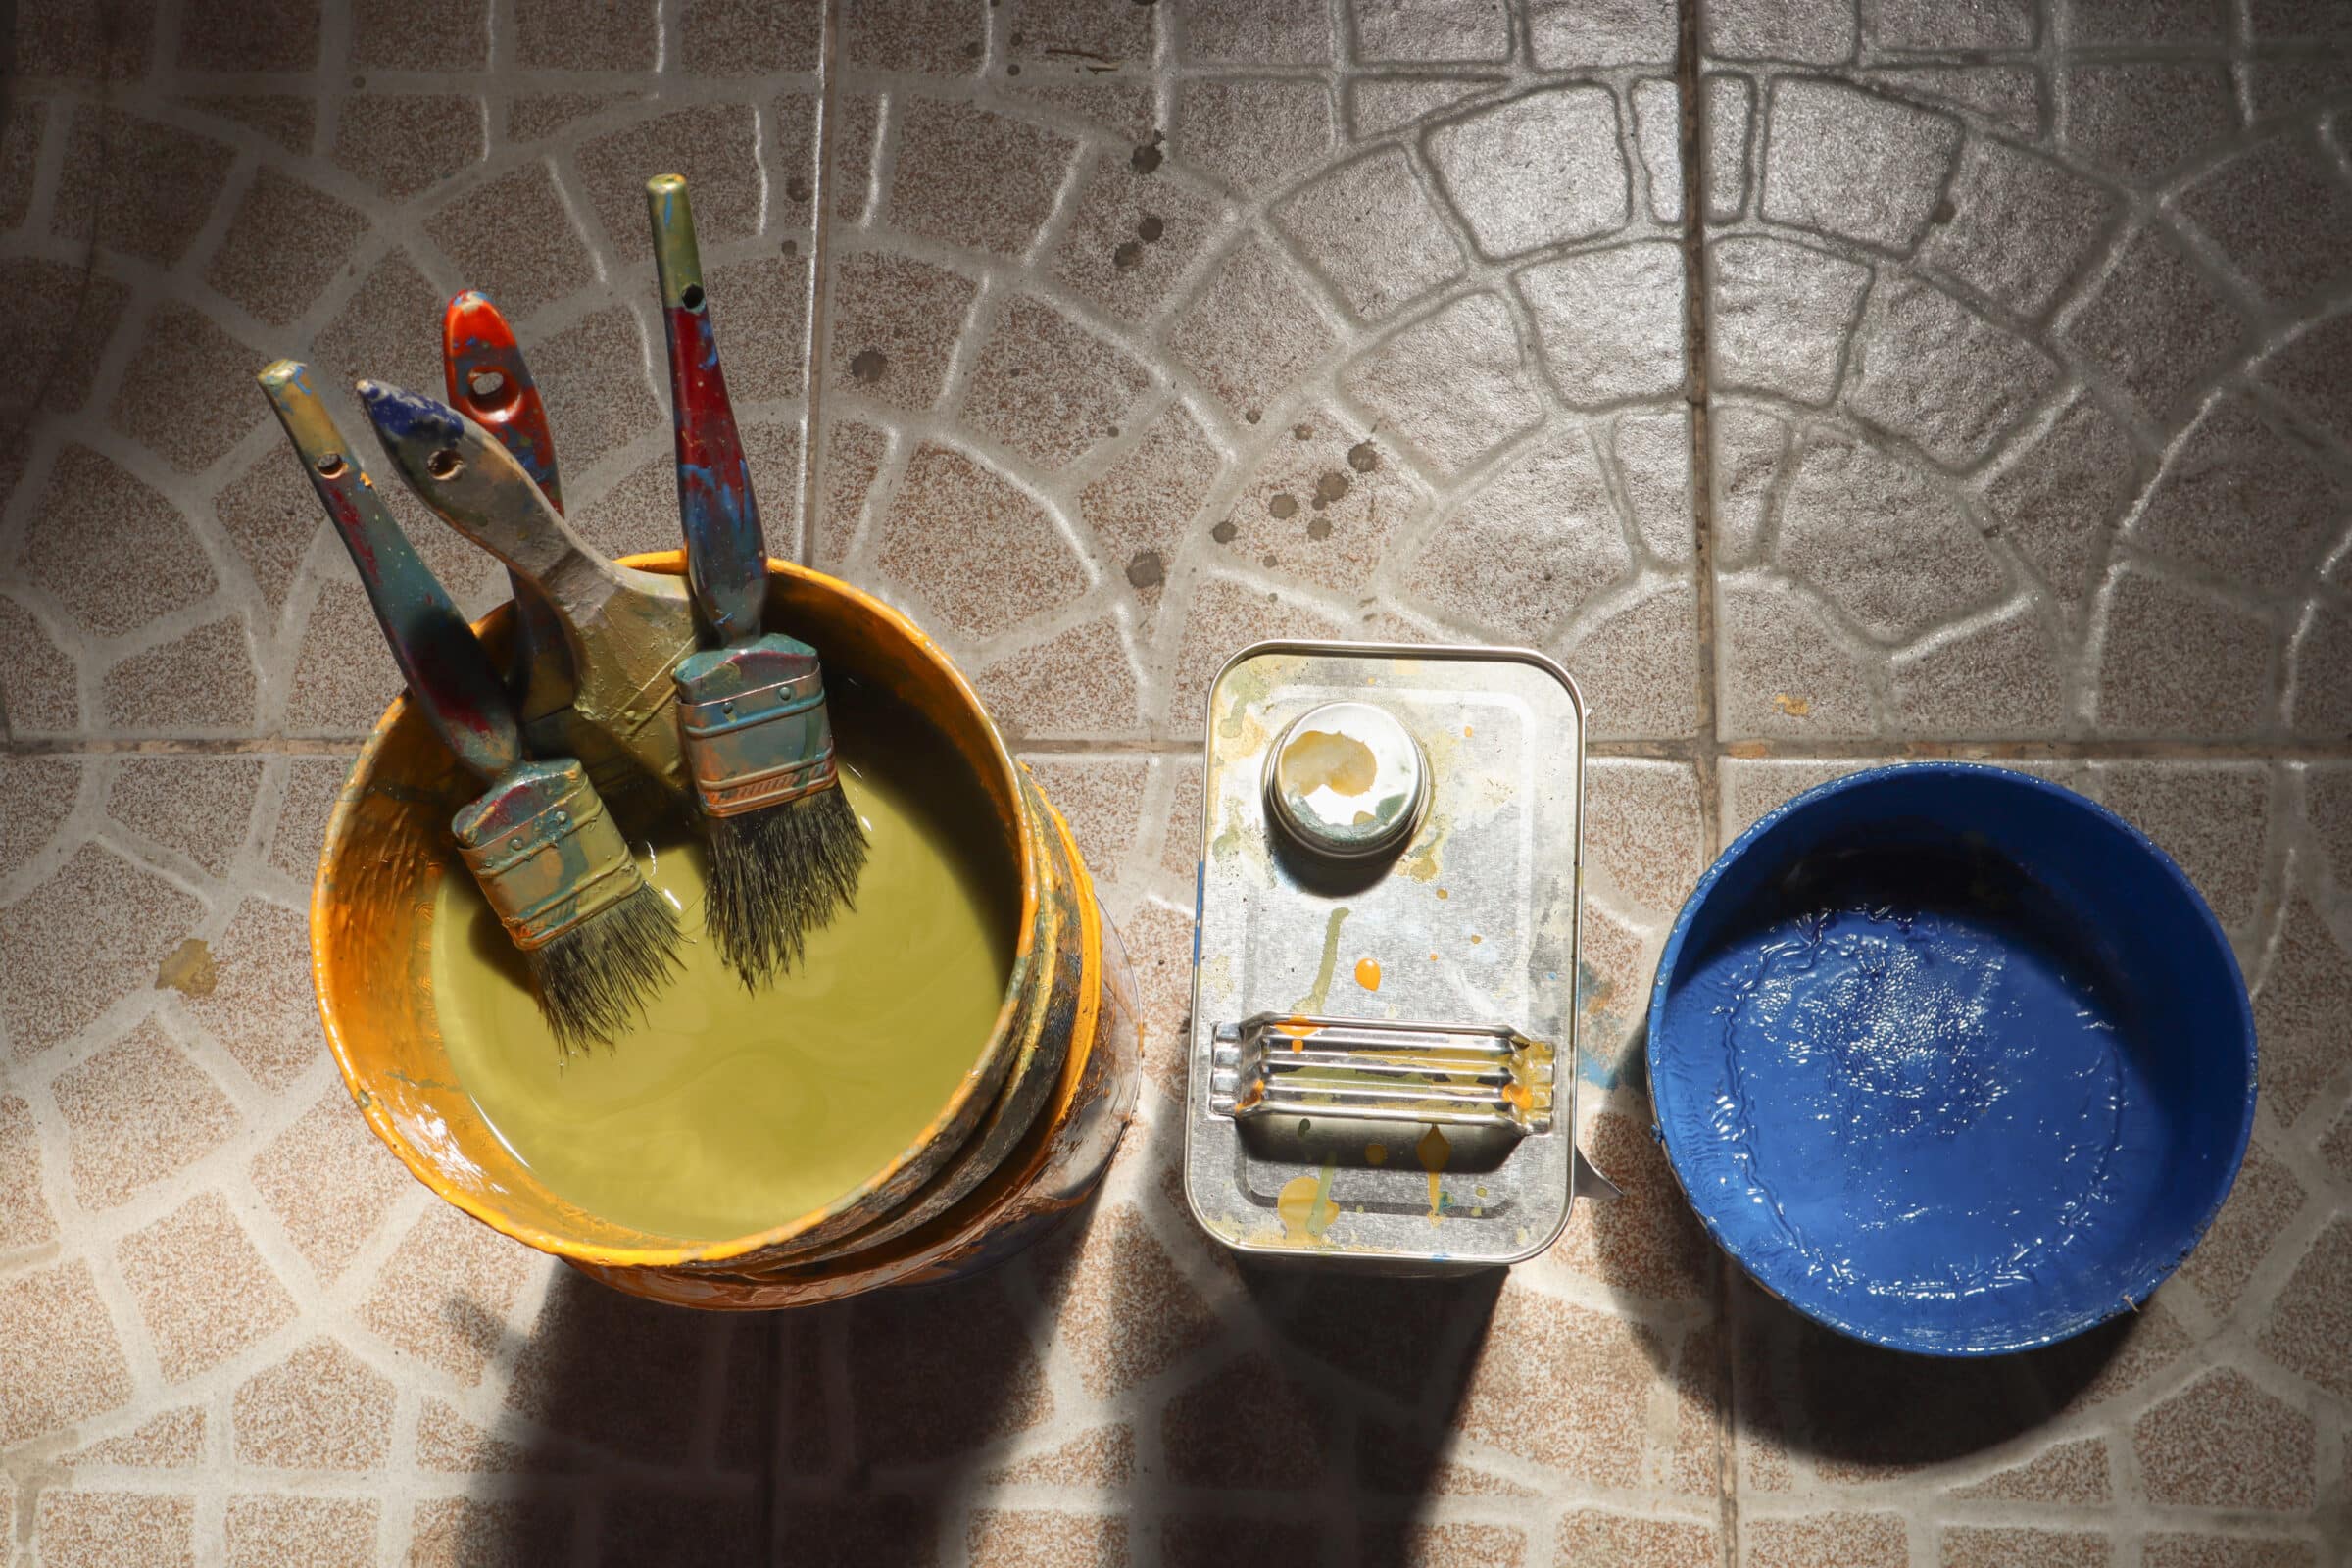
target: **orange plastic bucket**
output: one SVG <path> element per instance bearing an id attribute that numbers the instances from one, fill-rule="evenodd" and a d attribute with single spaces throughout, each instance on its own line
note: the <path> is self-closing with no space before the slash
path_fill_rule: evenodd
<path id="1" fill-rule="evenodd" d="M 966 764 L 1020 876 L 1020 927 L 1003 1007 L 955 1093 L 913 1143 L 838 1200 L 752 1234 L 711 1243 L 647 1233 L 587 1212 L 545 1188 L 507 1150 L 459 1084 L 444 1048 L 429 978 L 438 879 L 459 872 L 447 823 L 477 788 L 402 698 L 378 721 L 331 816 L 312 898 L 313 978 L 330 1045 L 354 1100 L 378 1135 L 427 1187 L 487 1225 L 633 1294 L 710 1308 L 762 1308 L 837 1298 L 889 1284 L 936 1279 L 983 1265 L 1019 1247 L 1085 1197 L 1106 1164 L 1134 1105 L 1139 1049 L 1131 974 L 1066 826 L 1010 753 L 962 675 L 909 620 L 850 585 L 795 565 L 771 561 L 767 619 L 823 651 L 828 682 L 859 680 L 925 716 Z M 629 564 L 675 575 L 684 568 L 681 553 L 631 557 Z M 494 646 L 504 641 L 503 608 L 479 628 Z"/>

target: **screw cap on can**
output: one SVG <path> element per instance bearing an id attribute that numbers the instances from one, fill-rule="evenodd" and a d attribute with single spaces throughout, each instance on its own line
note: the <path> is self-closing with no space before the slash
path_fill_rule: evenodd
<path id="1" fill-rule="evenodd" d="M 1391 712 L 1368 702 L 1345 701 L 1321 705 L 1297 718 L 1285 731 L 1268 758 L 1265 787 L 1270 815 L 1291 839 L 1314 854 L 1356 860 L 1393 852 L 1402 845 L 1418 822 L 1429 789 L 1427 762 L 1416 740 Z"/>

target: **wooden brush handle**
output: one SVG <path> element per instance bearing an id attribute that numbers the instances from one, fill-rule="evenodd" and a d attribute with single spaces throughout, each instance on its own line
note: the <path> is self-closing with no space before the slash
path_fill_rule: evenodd
<path id="1" fill-rule="evenodd" d="M 573 710 L 628 752 L 644 771 L 676 795 L 686 789 L 670 670 L 697 643 L 687 589 L 677 579 L 615 564 L 585 543 L 556 512 L 519 464 L 482 427 L 433 398 L 378 383 L 361 382 L 358 392 L 393 466 L 431 511 L 543 590 L 561 621 L 576 683 Z"/>
<path id="2" fill-rule="evenodd" d="M 279 360 L 257 376 L 349 554 L 413 697 L 433 728 L 462 763 L 485 782 L 510 772 L 523 760 L 519 725 L 489 658 L 452 600 L 394 521 L 318 394 L 307 366 Z"/>
<path id="3" fill-rule="evenodd" d="M 444 309 L 443 365 L 450 405 L 487 428 L 531 476 L 556 512 L 564 510 L 555 447 L 545 408 L 512 327 L 491 299 L 472 289 L 455 296 Z M 516 612 L 510 682 L 526 724 L 570 706 L 575 684 L 559 618 L 538 587 L 510 568 L 509 577 Z"/>
<path id="4" fill-rule="evenodd" d="M 476 289 L 455 295 L 445 309 L 443 324 L 443 362 L 449 405 L 490 431 L 538 485 L 554 511 L 564 511 L 555 445 L 545 406 L 513 328 L 489 297 Z"/>
<path id="5" fill-rule="evenodd" d="M 363 381 L 357 386 L 365 409 L 397 471 L 433 513 L 535 585 L 545 590 L 557 574 L 592 562 L 612 569 L 564 523 L 518 462 L 484 428 L 436 399 L 379 382 Z M 562 614 L 561 599 L 551 593 Z"/>
<path id="6" fill-rule="evenodd" d="M 678 494 L 690 587 L 698 611 L 719 647 L 747 641 L 760 634 L 767 571 L 765 548 L 748 465 L 726 388 L 704 288 L 686 180 L 667 173 L 649 181 L 647 193 L 664 319 L 672 405 Z"/>

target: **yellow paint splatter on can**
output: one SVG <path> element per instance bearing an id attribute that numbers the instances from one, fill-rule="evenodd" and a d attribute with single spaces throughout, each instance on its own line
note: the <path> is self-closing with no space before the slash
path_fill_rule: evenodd
<path id="1" fill-rule="evenodd" d="M 1279 1191 L 1276 1204 L 1286 1239 L 1293 1241 L 1319 1241 L 1339 1214 L 1339 1207 L 1329 1195 L 1335 1167 L 1327 1163 L 1318 1174 L 1301 1175 L 1285 1184 Z"/>
<path id="2" fill-rule="evenodd" d="M 1450 1145 L 1439 1127 L 1431 1125 L 1416 1145 L 1416 1153 L 1427 1174 L 1430 1204 L 1428 1218 L 1433 1225 L 1441 1220 L 1444 1201 L 1441 1186 L 1441 1175 L 1449 1159 Z"/>

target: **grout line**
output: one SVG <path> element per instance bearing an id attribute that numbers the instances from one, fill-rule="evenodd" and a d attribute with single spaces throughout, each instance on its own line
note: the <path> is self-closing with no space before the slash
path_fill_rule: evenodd
<path id="1" fill-rule="evenodd" d="M 812 158 L 808 303 L 805 331 L 799 513 L 794 559 L 802 565 L 813 564 L 820 518 L 820 465 L 824 451 L 823 397 L 829 324 L 829 280 L 838 127 L 841 102 L 839 56 L 842 0 L 825 0 L 820 21 L 816 121 Z M 760 1410 L 761 1486 L 757 1535 L 768 1564 L 787 1561 L 790 1510 L 780 1502 L 788 1482 L 784 1407 L 791 1391 L 794 1313 L 757 1314 L 752 1323 L 767 1337 L 765 1395 Z"/>
<path id="2" fill-rule="evenodd" d="M 1717 603 L 1712 548 L 1711 467 L 1704 235 L 1707 193 L 1703 164 L 1702 86 L 1697 35 L 1697 0 L 1678 0 L 1677 84 L 1681 102 L 1679 149 L 1683 189 L 1683 233 L 1687 383 L 1690 451 L 1690 508 L 1694 541 L 1697 748 L 1702 838 L 1711 851 L 1716 844 L 1721 812 L 1717 796 L 1718 726 L 1716 662 Z"/>
<path id="3" fill-rule="evenodd" d="M 782 1538 L 784 1514 L 778 1503 L 783 1461 L 782 1411 L 788 1389 L 786 1358 L 790 1348 L 787 1325 L 788 1313 L 744 1314 L 728 1346 L 730 1358 L 736 1351 L 734 1341 L 758 1334 L 765 1335 L 765 1396 L 758 1411 L 760 1455 L 758 1474 L 765 1484 L 759 1486 L 758 1540 L 765 1544 L 765 1558 L 772 1566 L 784 1563 L 785 1544 Z"/>
<path id="4" fill-rule="evenodd" d="M 99 757 L 152 755 L 222 756 L 357 756 L 368 738 L 355 736 L 341 739 L 266 737 L 253 738 L 41 739 L 0 739 L 0 757 Z"/>
<path id="5" fill-rule="evenodd" d="M 1709 859 L 1720 846 L 1720 744 L 1716 654 L 1717 597 L 1713 558 L 1704 225 L 1709 194 L 1704 166 L 1703 82 L 1698 44 L 1698 0 L 1678 0 L 1676 80 L 1679 95 L 1687 384 L 1690 452 L 1690 509 L 1693 539 L 1697 735 L 1695 743 L 1701 844 Z M 1718 1550 L 1721 1568 L 1737 1568 L 1740 1558 L 1737 1454 L 1736 1330 L 1728 1266 L 1719 1254 L 1709 1270 L 1718 1326 L 1715 1377 L 1718 1396 L 1715 1451 L 1719 1516 Z"/>
<path id="6" fill-rule="evenodd" d="M 1833 760 L 1872 756 L 1916 760 L 2248 760 L 2252 761 L 2341 760 L 2352 757 L 2352 743 L 2296 743 L 2256 737 L 2230 741 L 2160 739 L 2018 740 L 1941 741 L 1863 736 L 1829 740 L 1754 739 L 1719 743 L 1712 748 L 1716 758 L 1734 760 Z"/>
<path id="7" fill-rule="evenodd" d="M 1731 1271 L 1736 1265 L 1717 1249 L 1709 1271 L 1717 1304 L 1717 1362 L 1715 1370 L 1719 1416 L 1716 1433 L 1716 1460 L 1718 1480 L 1720 1560 L 1724 1568 L 1738 1568 L 1740 1557 L 1737 1431 L 1739 1315 L 1737 1309 L 1737 1290 Z"/>
<path id="8" fill-rule="evenodd" d="M 838 54 L 841 20 L 839 0 L 827 0 L 820 24 L 817 105 L 811 184 L 809 288 L 804 350 L 803 401 L 804 409 L 800 463 L 800 514 L 795 558 L 800 565 L 813 564 L 820 494 L 819 469 L 823 446 L 823 375 L 829 327 L 829 272 L 836 143 L 841 95 Z"/>

